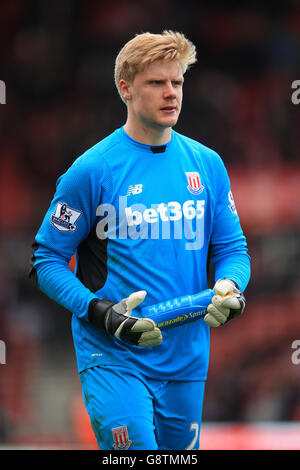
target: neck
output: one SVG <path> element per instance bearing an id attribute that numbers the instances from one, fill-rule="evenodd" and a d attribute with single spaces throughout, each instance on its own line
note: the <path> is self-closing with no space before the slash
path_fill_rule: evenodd
<path id="1" fill-rule="evenodd" d="M 151 128 L 146 126 L 138 125 L 133 125 L 128 119 L 124 127 L 125 132 L 134 140 L 141 143 L 154 146 L 167 144 L 171 138 L 172 127 L 162 128 Z"/>

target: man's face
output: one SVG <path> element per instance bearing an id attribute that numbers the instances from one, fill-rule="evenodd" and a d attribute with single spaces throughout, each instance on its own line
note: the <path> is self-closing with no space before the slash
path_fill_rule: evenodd
<path id="1" fill-rule="evenodd" d="M 128 86 L 129 98 L 127 100 L 129 113 L 143 125 L 148 128 L 162 129 L 174 126 L 177 122 L 181 108 L 182 100 L 183 76 L 180 66 L 177 62 L 170 62 L 156 61 L 148 66 L 145 70 L 137 74 L 134 79 L 132 84 Z"/>

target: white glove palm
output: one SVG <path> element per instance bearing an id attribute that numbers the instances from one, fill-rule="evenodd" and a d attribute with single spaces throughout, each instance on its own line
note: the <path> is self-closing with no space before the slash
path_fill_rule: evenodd
<path id="1" fill-rule="evenodd" d="M 229 321 L 242 313 L 245 307 L 245 298 L 241 291 L 239 290 L 234 282 L 228 279 L 223 279 L 217 281 L 214 287 L 216 294 L 212 299 L 212 303 L 207 306 L 207 313 L 203 320 L 211 327 L 217 327 Z"/>
<path id="2" fill-rule="evenodd" d="M 149 318 L 139 318 L 131 316 L 132 310 L 142 303 L 146 295 L 146 291 L 138 291 L 133 293 L 128 297 L 113 305 L 113 308 L 108 313 L 105 320 L 105 326 L 108 332 L 114 335 L 119 340 L 142 347 L 151 347 L 161 344 L 162 340 L 161 331 L 156 326 L 153 320 Z"/>

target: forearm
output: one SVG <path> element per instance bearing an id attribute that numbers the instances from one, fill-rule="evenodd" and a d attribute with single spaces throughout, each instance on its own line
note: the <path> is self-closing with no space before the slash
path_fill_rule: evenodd
<path id="1" fill-rule="evenodd" d="M 227 278 L 232 280 L 236 282 L 242 292 L 246 289 L 250 279 L 250 257 L 247 253 L 243 252 L 234 251 L 231 253 L 227 253 L 223 257 L 219 257 L 213 260 L 213 262 L 215 273 L 215 282 L 219 279 Z"/>
<path id="2" fill-rule="evenodd" d="M 73 313 L 82 320 L 88 321 L 97 328 L 102 329 L 122 342 L 142 347 L 151 347 L 161 344 L 162 338 L 160 330 L 156 327 L 154 322 L 149 319 L 142 319 L 131 317 L 131 310 L 142 302 L 146 293 L 143 291 L 134 293 L 127 298 L 122 300 L 116 304 L 106 299 L 100 299 L 82 284 L 72 272 L 69 268 L 67 260 L 58 256 L 54 253 L 47 250 L 47 260 L 41 260 L 41 255 L 38 255 L 33 266 L 33 271 L 36 275 L 36 280 L 41 291 L 58 303 Z"/>
<path id="3" fill-rule="evenodd" d="M 76 315 L 80 319 L 88 320 L 88 308 L 91 301 L 96 298 L 96 295 L 94 294 L 82 284 L 70 270 L 67 262 L 52 260 L 39 263 L 35 268 L 37 276 L 37 282 L 40 289 L 43 292 L 49 297 Z"/>

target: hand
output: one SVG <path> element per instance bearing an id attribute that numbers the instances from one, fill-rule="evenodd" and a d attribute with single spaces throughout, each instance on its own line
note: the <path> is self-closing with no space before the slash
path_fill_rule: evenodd
<path id="1" fill-rule="evenodd" d="M 216 294 L 212 299 L 212 303 L 208 305 L 207 310 L 208 313 L 205 315 L 204 320 L 210 327 L 217 327 L 225 323 L 241 314 L 245 307 L 245 298 L 242 292 L 238 288 L 235 282 L 225 278 L 217 281 L 214 287 Z"/>
<path id="2" fill-rule="evenodd" d="M 102 323 L 102 324 L 107 332 L 119 340 L 125 343 L 142 347 L 150 347 L 160 345 L 162 341 L 161 331 L 157 328 L 153 320 L 146 318 L 131 317 L 131 311 L 143 301 L 146 295 L 145 290 L 132 293 L 128 298 L 126 298 L 117 303 L 110 302 L 104 299 L 96 302 L 93 307 L 92 323 Z"/>

